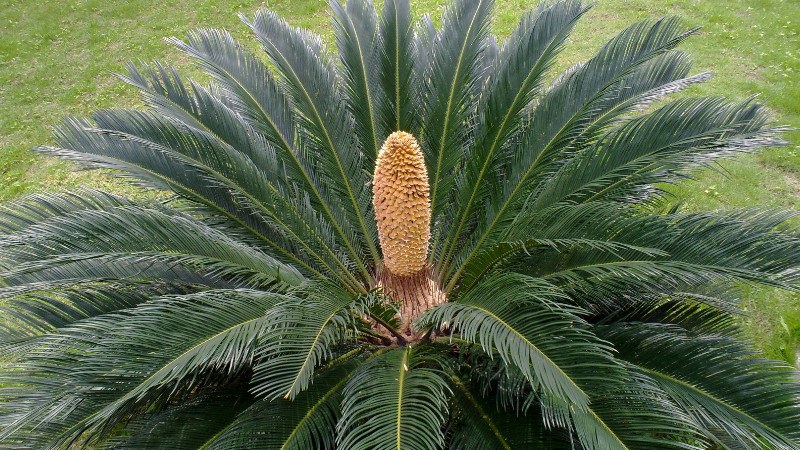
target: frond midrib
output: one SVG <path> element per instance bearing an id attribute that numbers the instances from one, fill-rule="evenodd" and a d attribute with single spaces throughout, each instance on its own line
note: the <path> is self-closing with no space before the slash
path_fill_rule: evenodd
<path id="1" fill-rule="evenodd" d="M 332 154 L 347 191 L 349 199 L 355 210 L 360 226 L 376 267 L 380 264 L 380 258 L 367 230 L 363 215 L 360 210 L 358 203 L 352 191 L 349 180 L 328 130 L 325 126 L 320 126 L 327 142 L 331 154 Z M 369 273 L 350 242 L 346 237 L 339 223 L 332 219 L 332 225 L 335 227 L 347 246 L 359 268 L 367 281 L 373 281 L 372 275 Z M 320 125 L 325 124 L 310 94 L 302 83 L 295 83 L 298 88 L 302 91 L 312 109 L 317 121 Z M 274 51 L 278 53 L 284 61 L 284 65 L 291 71 L 293 77 L 298 80 L 300 79 L 296 72 L 286 57 L 277 46 L 273 45 Z M 327 204 L 323 202 L 323 206 L 327 209 Z"/>
<path id="2" fill-rule="evenodd" d="M 470 404 L 477 412 L 490 429 L 504 450 L 512 450 L 512 448 L 490 417 L 484 410 L 461 380 L 456 376 L 452 376 L 451 379 L 464 397 L 468 400 Z"/>
<path id="3" fill-rule="evenodd" d="M 407 346 L 404 351 L 399 369 L 398 388 L 397 415 L 396 424 L 396 446 L 397 450 L 402 450 L 401 442 L 402 443 L 401 435 L 402 429 L 402 413 L 403 409 L 402 407 L 405 384 L 405 378 L 408 360 L 411 348 Z"/>
<path id="4" fill-rule="evenodd" d="M 225 175 L 204 163 L 181 152 L 169 152 L 175 158 L 200 167 L 208 171 L 231 188 L 241 193 L 262 211 L 268 215 L 274 220 L 302 246 L 335 276 L 339 278 L 336 271 L 319 255 L 303 240 L 272 211 L 241 186 Z M 135 140 L 141 140 L 141 145 L 156 146 L 156 150 L 167 151 L 170 147 L 157 143 L 130 133 L 113 130 L 102 129 L 99 131 Z M 346 275 L 350 277 L 354 289 L 364 289 L 359 282 L 355 279 L 347 268 L 322 239 L 315 233 L 318 241 L 329 253 Z M 264 181 L 277 198 L 283 198 L 270 181 Z M 306 223 L 296 214 L 296 210 L 290 207 L 297 217 L 310 229 Z"/>
<path id="5" fill-rule="evenodd" d="M 435 183 L 431 187 L 431 208 L 435 213 L 438 197 L 438 187 L 441 176 L 441 167 L 444 156 L 445 144 L 445 140 L 448 130 L 452 108 L 452 104 L 456 90 L 456 81 L 459 77 L 459 73 L 463 60 L 464 54 L 466 50 L 469 39 L 465 39 L 462 45 L 459 53 L 459 57 L 456 63 L 456 70 L 454 73 L 453 80 L 450 84 L 448 99 L 442 132 L 440 139 L 440 147 L 437 153 L 437 164 L 433 179 Z M 474 23 L 478 16 L 480 5 L 478 5 L 465 34 L 467 37 L 471 33 Z"/>
<path id="6" fill-rule="evenodd" d="M 724 405 L 725 407 L 750 420 L 784 440 L 791 443 L 794 441 L 790 438 L 786 437 L 783 433 L 779 432 L 772 427 L 765 425 L 763 422 L 723 399 L 718 398 L 710 393 L 689 383 L 666 373 L 636 364 L 639 369 L 653 376 L 664 379 L 670 382 L 680 385 L 709 399 L 718 404 Z"/>
<path id="7" fill-rule="evenodd" d="M 319 192 L 316 186 L 311 179 L 305 167 L 297 157 L 293 146 L 291 146 L 270 116 L 263 108 L 259 101 L 253 97 L 252 93 L 244 86 L 239 81 L 235 76 L 225 69 L 217 65 L 217 67 L 228 75 L 240 88 L 244 92 L 249 96 L 252 104 L 256 105 L 261 112 L 261 116 L 267 121 L 280 139 L 286 152 L 292 157 L 294 164 L 302 173 L 306 183 L 323 208 L 327 216 L 341 238 L 347 246 L 353 258 L 361 266 L 360 260 L 354 251 L 349 240 L 343 232 L 340 225 L 332 213 L 327 203 Z"/>
<path id="8" fill-rule="evenodd" d="M 569 375 L 564 372 L 562 368 L 551 359 L 526 337 L 505 321 L 490 311 L 485 308 L 468 303 L 461 303 L 481 311 L 491 317 L 498 322 L 505 328 L 513 333 L 537 353 L 547 360 L 563 377 L 571 383 L 573 387 L 579 391 L 586 399 L 590 399 L 587 393 L 582 390 Z"/>

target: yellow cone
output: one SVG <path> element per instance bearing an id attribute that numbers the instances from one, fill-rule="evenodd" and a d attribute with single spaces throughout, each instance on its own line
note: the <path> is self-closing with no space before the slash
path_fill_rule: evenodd
<path id="1" fill-rule="evenodd" d="M 395 275 L 404 276 L 416 273 L 426 267 L 430 235 L 431 213 L 429 195 L 429 182 L 423 154 L 415 138 L 409 133 L 398 131 L 388 136 L 381 149 L 377 158 L 373 182 L 374 204 L 381 248 L 383 252 L 385 268 Z"/>

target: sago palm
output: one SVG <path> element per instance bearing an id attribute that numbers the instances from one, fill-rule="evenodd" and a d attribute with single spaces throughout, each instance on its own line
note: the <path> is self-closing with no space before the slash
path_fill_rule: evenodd
<path id="1" fill-rule="evenodd" d="M 7 204 L 0 213 L 0 295 L 3 310 L 0 445 L 5 448 L 278 448 L 291 449 L 754 448 L 800 448 L 800 385 L 787 365 L 765 359 L 740 340 L 736 291 L 744 284 L 799 290 L 800 236 L 791 227 L 792 212 L 754 209 L 689 213 L 676 208 L 664 189 L 719 159 L 779 142 L 780 132 L 760 103 L 713 97 L 662 99 L 710 75 L 690 73 L 690 59 L 675 47 L 694 32 L 673 18 L 645 21 L 623 30 L 587 61 L 554 75 L 557 56 L 587 5 L 572 0 L 543 4 L 524 16 L 502 45 L 491 33 L 491 0 L 456 0 L 445 8 L 439 28 L 425 15 L 413 24 L 407 0 L 385 0 L 380 16 L 369 2 L 331 3 L 336 49 L 265 10 L 245 20 L 267 57 L 254 54 L 224 31 L 203 28 L 172 42 L 208 73 L 209 83 L 188 80 L 167 64 L 131 64 L 122 79 L 142 91 L 148 110 L 102 109 L 89 118 L 69 118 L 56 129 L 57 146 L 37 149 L 90 168 L 104 168 L 147 187 L 175 194 L 132 199 L 93 190 L 30 196 Z"/>

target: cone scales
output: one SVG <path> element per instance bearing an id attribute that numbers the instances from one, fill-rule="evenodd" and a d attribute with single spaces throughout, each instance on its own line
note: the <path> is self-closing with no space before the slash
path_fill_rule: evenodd
<path id="1" fill-rule="evenodd" d="M 373 184 L 374 204 L 381 248 L 383 252 L 384 266 L 378 277 L 378 284 L 387 290 L 394 301 L 401 303 L 400 314 L 402 324 L 399 330 L 407 342 L 414 342 L 422 337 L 412 329 L 412 320 L 428 309 L 443 302 L 447 299 L 431 276 L 431 271 L 427 263 L 430 235 L 431 213 L 429 197 L 429 182 L 423 154 L 414 137 L 408 133 L 399 131 L 391 134 L 384 143 L 377 158 Z"/>
<path id="2" fill-rule="evenodd" d="M 414 137 L 409 133 L 398 131 L 388 136 L 379 153 L 376 163 L 373 186 L 375 211 L 379 234 L 380 245 L 383 253 L 385 269 L 397 276 L 409 276 L 423 270 L 426 266 L 430 236 L 431 213 L 429 195 L 429 182 L 423 154 Z"/>

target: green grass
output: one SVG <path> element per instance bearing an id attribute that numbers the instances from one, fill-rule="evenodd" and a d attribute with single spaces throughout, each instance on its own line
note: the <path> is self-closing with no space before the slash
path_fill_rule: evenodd
<path id="1" fill-rule="evenodd" d="M 181 35 L 198 26 L 226 28 L 247 41 L 247 31 L 235 15 L 240 12 L 250 15 L 261 6 L 274 9 L 293 24 L 312 29 L 331 39 L 325 2 L 305 0 L 257 2 L 239 1 L 168 1 L 157 3 L 141 0 L 111 2 L 92 0 L 70 0 L 62 2 L 40 2 L 0 0 L 0 201 L 27 193 L 86 185 L 132 194 L 134 189 L 98 172 L 76 173 L 64 163 L 43 159 L 27 151 L 31 146 L 52 144 L 48 130 L 65 115 L 85 115 L 98 108 L 138 106 L 136 93 L 110 75 L 130 59 L 163 60 L 196 74 L 189 60 L 162 42 L 164 37 Z M 800 2 L 793 0 L 666 0 L 603 0 L 578 25 L 560 62 L 560 68 L 586 58 L 613 34 L 636 20 L 670 14 L 682 15 L 688 25 L 703 27 L 697 35 L 681 47 L 696 60 L 695 72 L 710 71 L 716 75 L 711 81 L 691 89 L 689 94 L 720 94 L 740 99 L 760 93 L 779 123 L 800 128 Z M 791 131 L 785 136 L 797 144 L 728 162 L 717 170 L 704 172 L 695 180 L 673 188 L 677 198 L 696 211 L 750 206 L 800 208 L 800 131 Z M 744 319 L 746 331 L 768 355 L 793 362 L 800 340 L 800 296 L 771 290 L 746 289 L 741 303 L 749 315 Z M 500 1 L 495 31 L 501 35 L 509 34 L 520 14 L 537 1 Z M 437 21 L 445 1 L 413 1 L 415 14 L 430 13 Z"/>

